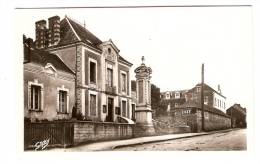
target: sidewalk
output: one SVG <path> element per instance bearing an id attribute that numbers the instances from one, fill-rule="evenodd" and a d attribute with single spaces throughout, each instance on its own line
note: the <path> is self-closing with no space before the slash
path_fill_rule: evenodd
<path id="1" fill-rule="evenodd" d="M 177 134 L 173 134 L 157 136 L 142 137 L 129 139 L 123 140 L 108 141 L 92 143 L 82 145 L 73 147 L 71 148 L 59 148 L 49 149 L 49 151 L 61 151 L 65 152 L 78 151 L 108 151 L 117 148 L 127 146 L 136 145 L 140 144 L 157 142 L 171 140 L 185 138 L 195 137 L 197 136 L 208 135 L 216 133 L 223 133 L 228 132 L 233 130 L 235 129 L 228 129 L 226 130 L 214 131 L 210 132 L 192 133 Z"/>

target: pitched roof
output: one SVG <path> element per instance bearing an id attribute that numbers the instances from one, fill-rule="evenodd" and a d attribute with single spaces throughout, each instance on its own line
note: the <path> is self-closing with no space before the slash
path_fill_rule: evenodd
<path id="1" fill-rule="evenodd" d="M 241 105 L 239 104 L 234 104 L 234 105 L 230 107 L 225 111 L 229 111 L 233 110 L 234 111 L 235 110 L 241 113 L 241 114 L 246 115 L 246 108 L 241 107 Z"/>
<path id="2" fill-rule="evenodd" d="M 74 72 L 60 59 L 57 55 L 47 52 L 48 51 L 38 50 L 35 49 L 31 51 L 29 55 L 29 63 L 36 63 L 42 66 L 46 66 L 47 63 L 50 63 L 58 70 L 64 71 L 69 73 L 74 74 Z"/>
<path id="3" fill-rule="evenodd" d="M 78 23 L 77 23 L 71 19 L 67 17 L 66 17 L 69 22 L 77 34 L 80 39 L 80 40 L 89 45 L 94 47 L 95 48 L 99 49 L 98 45 L 102 43 L 102 41 L 97 37 L 89 31 L 84 27 Z"/>
<path id="4" fill-rule="evenodd" d="M 178 92 L 179 93 L 185 93 L 189 91 L 188 89 L 183 89 L 185 90 L 180 90 L 168 91 L 164 91 L 160 93 L 162 94 L 169 93 L 173 94 Z"/>
<path id="5" fill-rule="evenodd" d="M 60 40 L 58 44 L 54 46 L 52 46 L 52 48 L 70 44 L 82 41 L 83 42 L 88 45 L 96 49 L 101 50 L 99 46 L 97 46 L 103 42 L 93 34 L 80 24 L 70 18 L 69 19 L 66 15 L 65 18 L 61 20 L 60 25 Z"/>
<path id="6" fill-rule="evenodd" d="M 225 98 L 226 98 L 226 97 L 222 95 L 222 94 L 218 92 L 214 89 L 205 83 L 204 84 L 204 90 L 210 90 Z M 198 86 L 201 86 L 201 83 L 199 83 L 189 91 L 193 92 L 192 91 Z"/>
<path id="7" fill-rule="evenodd" d="M 119 54 L 119 59 L 118 57 L 119 61 L 121 61 L 131 66 L 134 65 L 125 59 L 120 55 Z"/>
<path id="8" fill-rule="evenodd" d="M 98 37 L 93 34 L 79 23 L 78 23 L 74 20 L 66 16 L 65 18 L 61 20 L 60 25 L 60 40 L 58 44 L 51 47 L 57 47 L 74 43 L 79 42 L 81 41 L 90 46 L 96 49 L 101 51 L 101 48 L 98 46 L 103 43 L 102 42 Z M 119 61 L 131 66 L 134 65 L 128 61 L 121 56 L 119 54 Z"/>

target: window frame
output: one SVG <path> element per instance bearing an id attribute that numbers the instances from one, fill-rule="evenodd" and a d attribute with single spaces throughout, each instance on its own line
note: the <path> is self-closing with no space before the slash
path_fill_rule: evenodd
<path id="1" fill-rule="evenodd" d="M 121 89 L 121 93 L 127 93 L 128 89 L 127 88 L 127 73 L 124 71 L 120 70 L 120 85 L 121 83 L 120 87 L 121 85 L 120 91 Z M 124 82 L 123 76 L 125 76 L 125 82 L 123 86 L 123 80 Z M 125 90 L 122 89 L 125 88 Z"/>
<path id="2" fill-rule="evenodd" d="M 68 114 L 69 112 L 69 99 L 70 101 L 69 96 L 69 89 L 65 88 L 63 84 L 61 87 L 57 87 L 57 104 L 56 109 L 57 107 L 57 113 L 64 114 Z M 66 107 L 65 111 L 60 111 L 60 92 L 66 92 Z"/>
<path id="3" fill-rule="evenodd" d="M 94 58 L 89 58 L 88 65 L 88 69 L 89 67 L 88 72 L 88 80 L 89 84 L 96 85 L 97 85 L 97 60 L 93 59 Z M 95 82 L 91 81 L 91 72 L 90 67 L 91 69 L 91 63 L 94 63 L 95 65 L 95 73 L 94 78 L 95 76 L 95 81 L 93 81 Z"/>
<path id="4" fill-rule="evenodd" d="M 128 115 L 127 101 L 126 99 L 121 99 L 121 110 L 122 108 L 121 112 L 121 116 L 128 118 L 127 114 Z M 125 102 L 125 112 L 123 106 L 123 102 Z M 125 117 L 124 115 L 125 113 Z"/>
<path id="5" fill-rule="evenodd" d="M 113 66 L 109 64 L 108 64 L 106 68 L 106 83 L 109 87 L 113 87 L 114 83 L 114 73 Z M 110 76 L 111 80 L 111 86 L 109 85 L 109 81 L 110 83 L 108 76 L 109 78 L 109 72 L 108 74 L 109 70 L 111 70 L 111 78 Z"/>
<path id="6" fill-rule="evenodd" d="M 180 93 L 181 92 L 175 92 L 174 97 L 176 99 L 177 99 L 181 98 Z"/>
<path id="7" fill-rule="evenodd" d="M 199 86 L 197 86 L 196 90 L 197 92 L 201 92 L 201 87 Z"/>
<path id="8" fill-rule="evenodd" d="M 34 111 L 39 112 L 43 111 L 43 106 L 44 102 L 43 104 L 44 98 L 44 85 L 42 83 L 38 83 L 38 80 L 36 79 L 34 79 L 33 83 L 32 81 L 28 81 L 28 110 L 30 111 Z M 31 95 L 32 97 L 31 92 L 32 86 L 40 87 L 39 103 L 38 107 L 39 105 L 39 109 L 36 109 L 32 107 L 31 106 L 32 101 L 31 100 Z"/>
<path id="9" fill-rule="evenodd" d="M 169 92 L 166 92 L 165 98 L 167 99 L 171 99 L 169 98 L 171 97 Z"/>
<path id="10" fill-rule="evenodd" d="M 97 111 L 98 107 L 98 99 L 97 92 L 93 91 L 89 91 L 88 98 L 88 110 L 89 108 L 88 112 L 88 116 L 93 117 L 99 116 L 98 115 L 98 109 Z M 95 109 L 95 115 L 92 115 L 90 106 L 91 104 L 91 95 L 95 96 L 96 103 L 95 101 L 96 104 L 95 105 L 96 108 Z"/>
<path id="11" fill-rule="evenodd" d="M 208 105 L 208 96 L 205 96 L 204 99 L 204 104 Z"/>

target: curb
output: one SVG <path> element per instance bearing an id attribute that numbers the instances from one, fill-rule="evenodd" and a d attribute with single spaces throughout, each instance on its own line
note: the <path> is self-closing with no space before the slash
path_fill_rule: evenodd
<path id="1" fill-rule="evenodd" d="M 188 138 L 196 137 L 201 136 L 214 134 L 219 133 L 225 133 L 235 130 L 239 130 L 237 129 L 226 129 L 228 130 L 216 131 L 206 133 L 196 134 L 194 135 L 186 136 L 175 138 L 162 139 L 150 141 L 145 141 L 137 143 L 118 145 L 114 146 L 111 148 L 112 150 L 115 149 L 129 146 L 133 146 L 145 144 L 150 143 L 160 142 L 165 141 L 174 140 Z"/>

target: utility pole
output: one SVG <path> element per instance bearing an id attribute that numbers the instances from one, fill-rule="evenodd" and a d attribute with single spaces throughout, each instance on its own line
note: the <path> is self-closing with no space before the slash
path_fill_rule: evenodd
<path id="1" fill-rule="evenodd" d="M 201 107 L 202 121 L 202 131 L 204 131 L 205 130 L 204 125 L 204 63 L 202 64 L 201 77 Z"/>

